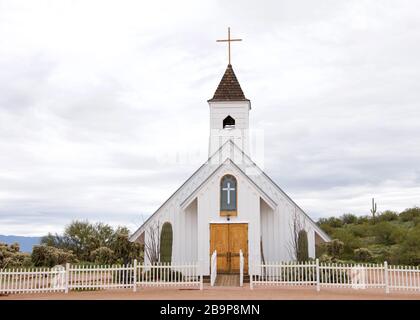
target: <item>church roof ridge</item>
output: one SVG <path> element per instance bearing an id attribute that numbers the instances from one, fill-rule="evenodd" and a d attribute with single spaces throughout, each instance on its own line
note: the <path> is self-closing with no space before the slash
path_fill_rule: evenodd
<path id="1" fill-rule="evenodd" d="M 208 102 L 215 101 L 249 101 L 244 94 L 231 64 L 228 65 L 224 74 L 212 98 L 208 100 Z"/>

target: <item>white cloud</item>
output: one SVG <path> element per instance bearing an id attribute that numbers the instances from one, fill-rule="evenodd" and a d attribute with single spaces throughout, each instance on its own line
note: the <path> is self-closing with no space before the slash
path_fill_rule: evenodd
<path id="1" fill-rule="evenodd" d="M 214 41 L 225 36 L 226 26 L 231 26 L 233 35 L 245 39 L 239 44 L 233 44 L 233 66 L 247 97 L 252 100 L 251 126 L 265 132 L 265 170 L 313 217 L 351 212 L 363 214 L 368 212 L 371 196 L 377 198 L 379 208 L 400 210 L 413 205 L 420 205 L 420 128 L 420 75 L 420 18 L 413 1 L 267 1 L 263 4 L 253 1 L 58 1 L 0 1 L 0 234 L 41 234 L 62 229 L 63 225 L 74 219 L 87 219 L 136 227 L 140 222 L 140 214 L 151 214 L 206 158 L 208 135 L 208 107 L 205 101 L 212 96 L 226 66 L 226 47 Z"/>

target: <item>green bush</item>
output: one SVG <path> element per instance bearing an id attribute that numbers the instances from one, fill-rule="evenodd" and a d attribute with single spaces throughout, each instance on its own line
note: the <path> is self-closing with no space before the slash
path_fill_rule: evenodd
<path id="1" fill-rule="evenodd" d="M 321 244 L 316 246 L 316 257 L 327 259 L 334 262 L 351 260 L 378 263 L 385 261 L 393 264 L 420 265 L 420 207 L 407 208 L 399 214 L 393 211 L 387 210 L 373 218 L 369 215 L 358 217 L 356 221 L 352 215 L 343 215 L 341 219 L 333 218 L 323 218 L 318 220 L 318 225 L 334 239 L 338 239 L 342 242 L 343 246 L 342 250 L 337 254 L 337 252 L 333 253 L 334 244 Z"/>
<path id="2" fill-rule="evenodd" d="M 358 224 L 365 224 L 369 222 L 371 218 L 370 216 L 359 216 L 356 222 Z"/>
<path id="3" fill-rule="evenodd" d="M 346 229 L 342 228 L 343 229 L 336 229 L 333 234 L 332 234 L 335 239 L 339 239 L 343 244 L 343 251 L 341 257 L 346 259 L 350 259 L 353 255 L 353 250 L 361 247 L 362 243 L 359 237 L 356 237 L 347 227 Z"/>
<path id="4" fill-rule="evenodd" d="M 369 224 L 363 223 L 365 224 L 355 224 L 347 226 L 348 230 L 355 236 L 361 238 L 370 236 L 372 234 L 371 225 Z"/>
<path id="5" fill-rule="evenodd" d="M 332 257 L 335 258 L 336 258 L 340 257 L 343 252 L 344 248 L 344 243 L 341 241 L 337 239 L 333 239 L 332 241 L 325 243 L 326 247 L 327 254 Z"/>
<path id="6" fill-rule="evenodd" d="M 331 217 L 329 218 L 323 218 L 319 219 L 318 223 L 321 225 L 322 224 L 327 225 L 333 228 L 339 228 L 343 226 L 343 223 L 341 219 L 335 217 Z"/>
<path id="7" fill-rule="evenodd" d="M 412 221 L 416 218 L 419 217 L 420 217 L 420 207 L 412 207 L 414 208 L 409 208 L 400 213 L 399 217 L 403 222 Z"/>
<path id="8" fill-rule="evenodd" d="M 114 251 L 106 247 L 101 247 L 91 252 L 91 261 L 95 262 L 97 264 L 103 264 L 107 265 L 112 264 L 116 262 L 115 255 Z"/>
<path id="9" fill-rule="evenodd" d="M 378 214 L 377 221 L 394 221 L 398 220 L 398 213 L 390 210 L 386 210 L 379 215 Z"/>
<path id="10" fill-rule="evenodd" d="M 37 267 L 43 266 L 46 267 L 53 267 L 53 266 L 67 263 L 76 262 L 75 256 L 72 252 L 44 245 L 35 245 L 33 249 L 31 256 L 32 263 Z"/>
<path id="11" fill-rule="evenodd" d="M 106 247 L 114 252 L 113 261 L 124 264 L 130 263 L 134 259 L 141 261 L 143 257 L 142 252 L 142 246 L 138 243 L 129 241 L 129 230 L 124 227 L 113 228 L 107 224 L 99 223 L 92 224 L 87 221 L 74 221 L 66 227 L 62 235 L 54 234 L 49 234 L 41 239 L 41 244 L 63 250 L 67 252 L 72 252 L 79 261 L 86 262 L 94 262 L 97 257 L 98 253 L 93 255 L 91 253 L 100 248 Z M 105 252 L 101 250 L 103 255 L 109 253 L 109 251 Z"/>
<path id="12" fill-rule="evenodd" d="M 327 252 L 326 243 L 324 242 L 315 245 L 315 254 L 317 258 L 319 258 L 323 255 L 328 253 Z"/>
<path id="13" fill-rule="evenodd" d="M 420 225 L 420 217 L 415 217 L 413 220 L 414 227 L 415 226 Z"/>
<path id="14" fill-rule="evenodd" d="M 20 247 L 18 243 L 14 243 L 10 245 L 4 243 L 0 243 L 0 269 L 27 267 L 31 266 L 31 261 L 29 253 L 24 253 L 20 252 Z"/>
<path id="15" fill-rule="evenodd" d="M 319 227 L 326 233 L 328 234 L 332 234 L 333 233 L 335 229 L 329 225 L 327 224 L 321 224 L 318 222 Z"/>
<path id="16" fill-rule="evenodd" d="M 355 214 L 347 213 L 349 214 L 344 214 L 341 216 L 341 220 L 343 223 L 344 224 L 352 224 L 357 222 L 358 220 L 357 216 L 353 215 Z"/>
<path id="17" fill-rule="evenodd" d="M 373 229 L 376 240 L 378 243 L 386 245 L 391 245 L 396 243 L 403 237 L 403 233 L 402 229 L 398 226 L 388 222 L 384 221 L 375 225 Z"/>
<path id="18" fill-rule="evenodd" d="M 372 260 L 373 256 L 372 252 L 369 249 L 365 248 L 354 249 L 354 260 L 362 262 L 368 262 Z"/>
<path id="19" fill-rule="evenodd" d="M 398 262 L 399 264 L 414 265 L 420 265 L 420 225 L 419 225 L 409 231 L 406 235 L 400 246 L 397 247 L 393 253 L 393 260 Z"/>

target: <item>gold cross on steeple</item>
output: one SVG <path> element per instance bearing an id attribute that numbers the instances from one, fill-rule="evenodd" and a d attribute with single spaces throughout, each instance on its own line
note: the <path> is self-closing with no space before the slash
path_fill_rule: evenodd
<path id="1" fill-rule="evenodd" d="M 231 63 L 231 50 L 230 43 L 233 41 L 242 41 L 242 39 L 231 39 L 230 36 L 230 27 L 228 27 L 228 39 L 216 40 L 218 42 L 228 42 L 228 52 L 229 66 Z"/>

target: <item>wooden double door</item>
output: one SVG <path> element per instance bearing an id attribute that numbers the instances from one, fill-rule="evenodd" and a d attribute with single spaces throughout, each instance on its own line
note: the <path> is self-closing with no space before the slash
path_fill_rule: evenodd
<path id="1" fill-rule="evenodd" d="M 241 249 L 244 256 L 244 273 L 248 273 L 248 224 L 244 223 L 217 223 L 213 224 L 210 224 L 210 256 L 216 249 L 217 253 L 217 273 L 240 273 L 240 257 L 239 253 Z"/>

